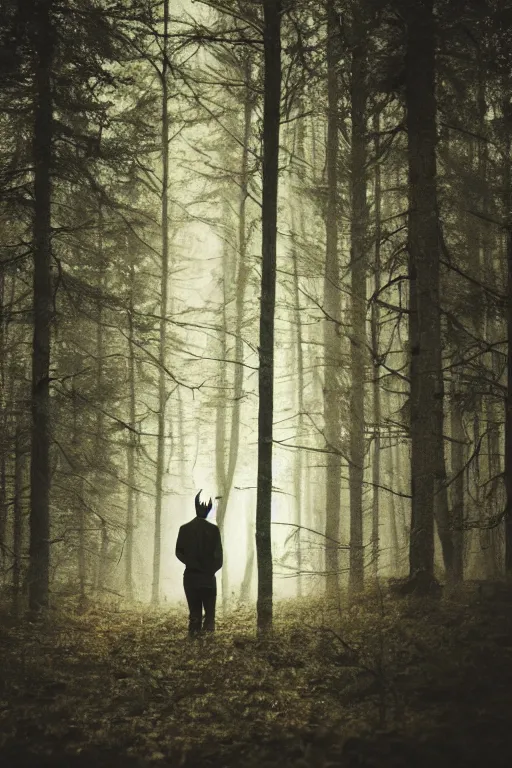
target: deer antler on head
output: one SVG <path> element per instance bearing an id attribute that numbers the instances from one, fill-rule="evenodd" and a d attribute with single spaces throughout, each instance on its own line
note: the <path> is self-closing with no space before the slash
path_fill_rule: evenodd
<path id="1" fill-rule="evenodd" d="M 202 503 L 200 500 L 200 496 L 202 489 L 200 489 L 195 498 L 195 504 L 196 514 L 200 517 L 206 518 L 208 514 L 212 508 L 212 501 L 211 496 L 208 503 Z"/>

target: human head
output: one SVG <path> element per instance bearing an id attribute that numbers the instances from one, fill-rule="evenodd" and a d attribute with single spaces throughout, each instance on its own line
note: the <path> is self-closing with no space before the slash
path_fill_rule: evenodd
<path id="1" fill-rule="evenodd" d="M 195 503 L 196 515 L 201 518 L 206 519 L 206 518 L 212 507 L 212 501 L 211 496 L 208 503 L 202 503 L 199 498 L 202 490 L 202 488 L 197 494 L 195 498 Z"/>

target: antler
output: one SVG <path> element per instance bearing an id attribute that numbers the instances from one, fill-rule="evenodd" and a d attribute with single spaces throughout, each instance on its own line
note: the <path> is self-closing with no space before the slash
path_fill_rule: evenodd
<path id="1" fill-rule="evenodd" d="M 202 489 L 200 489 L 195 498 L 195 502 L 196 508 L 204 513 L 208 514 L 211 510 L 212 506 L 212 499 L 211 496 L 208 503 L 202 503 L 199 498 L 202 491 Z"/>

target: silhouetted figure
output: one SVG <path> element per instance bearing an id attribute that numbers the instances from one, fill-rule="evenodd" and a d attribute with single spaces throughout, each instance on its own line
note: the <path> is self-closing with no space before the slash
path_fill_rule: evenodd
<path id="1" fill-rule="evenodd" d="M 196 518 L 180 527 L 176 544 L 176 557 L 187 566 L 184 573 L 184 588 L 189 610 L 189 635 L 195 635 L 202 630 L 213 632 L 215 628 L 215 613 L 217 589 L 215 573 L 223 566 L 223 553 L 220 532 L 217 526 L 205 520 L 212 507 L 212 499 L 206 504 L 199 501 L 201 490 L 195 497 Z"/>

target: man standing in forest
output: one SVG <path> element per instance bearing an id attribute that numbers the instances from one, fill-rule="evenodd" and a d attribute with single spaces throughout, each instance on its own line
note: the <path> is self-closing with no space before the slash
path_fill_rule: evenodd
<path id="1" fill-rule="evenodd" d="M 215 574 L 223 565 L 223 552 L 220 532 L 217 526 L 211 523 L 206 519 L 212 507 L 212 498 L 207 504 L 200 502 L 201 489 L 195 497 L 196 518 L 180 527 L 176 544 L 176 557 L 187 566 L 184 573 L 184 589 L 189 609 L 189 636 L 195 636 L 201 631 L 213 632 L 215 628 L 215 612 L 217 591 Z"/>

